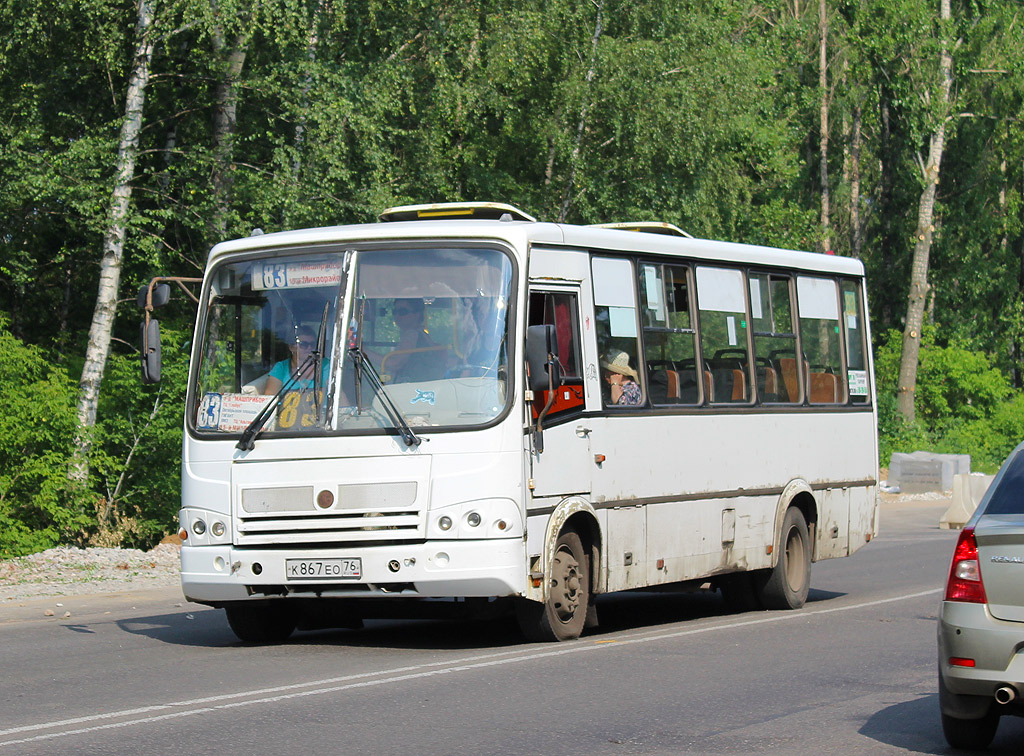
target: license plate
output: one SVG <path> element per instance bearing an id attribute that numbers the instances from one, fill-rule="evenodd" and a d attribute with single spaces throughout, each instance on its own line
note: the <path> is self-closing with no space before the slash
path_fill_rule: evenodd
<path id="1" fill-rule="evenodd" d="M 322 559 L 286 559 L 286 580 L 307 580 L 358 579 L 362 578 L 361 558 L 326 558 Z"/>

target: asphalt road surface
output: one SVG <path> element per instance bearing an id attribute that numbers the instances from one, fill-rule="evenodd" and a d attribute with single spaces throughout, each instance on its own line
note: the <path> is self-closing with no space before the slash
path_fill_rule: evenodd
<path id="1" fill-rule="evenodd" d="M 301 632 L 280 646 L 249 646 L 236 641 L 221 612 L 187 603 L 174 590 L 60 599 L 69 618 L 41 616 L 53 599 L 0 609 L 0 754 L 175 754 L 439 756 L 743 754 L 869 756 L 951 753 L 941 735 L 936 694 L 935 616 L 956 533 L 937 529 L 944 502 L 885 505 L 882 535 L 851 558 L 815 564 L 809 603 L 800 611 L 730 614 L 717 594 L 636 593 L 599 599 L 600 627 L 574 642 L 548 645 L 522 643 L 511 621 L 374 621 L 362 629 Z M 1024 753 L 1024 720 L 1004 718 L 990 753 Z"/>

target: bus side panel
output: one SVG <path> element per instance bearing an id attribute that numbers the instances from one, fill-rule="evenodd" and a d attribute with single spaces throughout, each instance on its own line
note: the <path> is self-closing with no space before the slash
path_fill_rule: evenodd
<path id="1" fill-rule="evenodd" d="M 819 516 L 817 530 L 816 556 L 818 560 L 847 556 L 849 552 L 849 525 L 852 514 L 850 503 L 851 488 L 829 489 L 816 492 L 816 498 L 818 502 Z"/>
<path id="2" fill-rule="evenodd" d="M 701 501 L 687 501 L 653 504 L 647 507 L 648 547 L 647 551 L 648 583 L 652 585 L 689 580 L 717 574 L 771 567 L 771 559 L 763 545 L 773 539 L 774 524 L 772 515 L 775 503 L 775 497 L 736 497 Z"/>
<path id="3" fill-rule="evenodd" d="M 607 510 L 606 546 L 607 556 L 607 573 L 605 583 L 607 592 L 642 587 L 648 584 L 646 565 L 646 544 L 647 536 L 645 507 L 637 506 L 614 507 Z"/>
<path id="4" fill-rule="evenodd" d="M 876 524 L 877 518 L 877 488 L 862 488 L 851 491 L 851 503 L 849 513 L 850 520 L 849 543 L 849 554 L 853 553 L 863 546 L 873 537 L 877 534 Z"/>

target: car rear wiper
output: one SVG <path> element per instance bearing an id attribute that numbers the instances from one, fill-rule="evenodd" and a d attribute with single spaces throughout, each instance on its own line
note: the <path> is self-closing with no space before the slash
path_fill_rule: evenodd
<path id="1" fill-rule="evenodd" d="M 364 351 L 358 347 L 350 347 L 348 352 L 355 366 L 357 383 L 359 383 L 365 367 L 365 374 L 385 410 L 407 446 L 414 447 L 419 446 L 422 441 L 413 431 L 398 408 L 388 394 L 375 368 Z"/>

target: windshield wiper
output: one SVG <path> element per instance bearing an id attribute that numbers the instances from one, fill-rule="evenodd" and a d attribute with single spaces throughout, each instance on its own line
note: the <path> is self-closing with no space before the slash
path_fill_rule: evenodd
<path id="1" fill-rule="evenodd" d="M 296 385 L 299 377 L 310 365 L 314 365 L 319 370 L 320 356 L 318 352 L 313 352 L 297 367 L 279 389 L 268 404 L 258 413 L 242 433 L 241 437 L 235 447 L 241 450 L 248 451 L 253 449 L 255 439 L 266 423 L 282 402 L 287 392 Z"/>
<path id="2" fill-rule="evenodd" d="M 398 408 L 388 394 L 375 368 L 363 350 L 358 347 L 352 347 L 347 350 L 355 366 L 357 384 L 361 382 L 361 376 L 365 373 L 378 398 L 407 446 L 419 446 L 422 441 L 413 431 Z"/>

